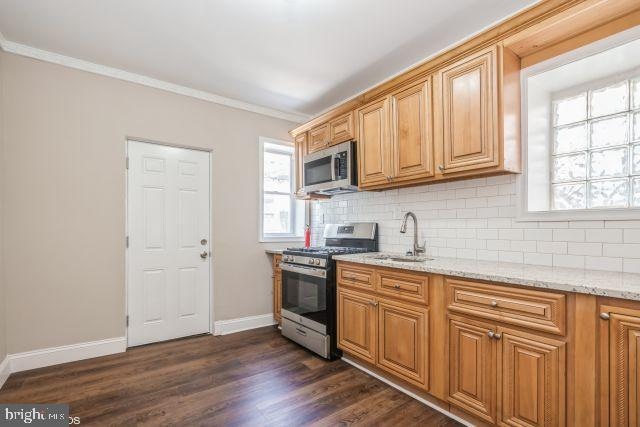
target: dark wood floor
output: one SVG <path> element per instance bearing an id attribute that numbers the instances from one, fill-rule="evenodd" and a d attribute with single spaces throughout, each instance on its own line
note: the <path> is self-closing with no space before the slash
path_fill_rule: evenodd
<path id="1" fill-rule="evenodd" d="M 455 426 L 456 422 L 341 361 L 327 362 L 283 338 L 275 328 L 270 327 L 224 336 L 201 336 L 130 349 L 125 353 L 13 374 L 0 391 L 0 403 L 69 403 L 72 415 L 81 417 L 81 425 L 200 425 L 232 426 L 239 425 L 263 426 L 340 425 L 351 424 L 374 425 L 390 425 Z"/>

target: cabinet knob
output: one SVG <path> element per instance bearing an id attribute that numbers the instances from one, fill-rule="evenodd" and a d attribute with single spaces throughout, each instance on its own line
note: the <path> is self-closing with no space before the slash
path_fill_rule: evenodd
<path id="1" fill-rule="evenodd" d="M 394 287 L 395 289 L 399 289 L 402 287 L 398 284 L 395 284 Z"/>
<path id="2" fill-rule="evenodd" d="M 609 320 L 610 318 L 610 314 L 607 312 L 603 312 L 598 316 L 603 320 Z"/>
<path id="3" fill-rule="evenodd" d="M 442 165 L 438 165 L 438 168 L 440 172 L 443 172 L 444 170 L 444 166 Z"/>
<path id="4" fill-rule="evenodd" d="M 497 333 L 494 333 L 494 332 L 490 330 L 487 334 L 490 339 L 494 339 L 499 340 L 501 339 L 501 334 Z"/>
<path id="5" fill-rule="evenodd" d="M 491 307 L 496 307 L 498 306 L 498 302 L 496 300 L 492 300 L 490 303 Z"/>

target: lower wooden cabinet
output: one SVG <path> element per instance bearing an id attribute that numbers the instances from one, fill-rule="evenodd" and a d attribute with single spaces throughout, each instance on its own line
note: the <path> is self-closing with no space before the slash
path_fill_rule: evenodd
<path id="1" fill-rule="evenodd" d="M 561 426 L 565 424 L 565 401 L 566 365 L 565 342 L 514 330 L 498 328 L 497 334 L 501 337 L 497 340 L 498 376 L 498 420 L 500 425 L 545 426 Z"/>
<path id="2" fill-rule="evenodd" d="M 338 347 L 404 380 L 423 388 L 428 386 L 428 309 L 379 298 L 373 295 L 351 290 L 339 289 L 338 294 Z"/>
<path id="3" fill-rule="evenodd" d="M 421 387 L 425 387 L 428 383 L 427 379 L 428 365 L 428 308 L 415 307 L 388 301 L 378 301 L 378 366 L 385 370 Z"/>
<path id="4" fill-rule="evenodd" d="M 604 426 L 640 426 L 640 310 L 606 305 L 601 305 L 600 347 L 601 378 L 600 391 L 600 423 Z"/>
<path id="5" fill-rule="evenodd" d="M 281 274 L 280 263 L 283 256 L 279 254 L 275 254 L 273 260 L 273 308 L 274 318 L 278 324 L 281 324 L 282 291 L 282 278 Z"/>
<path id="6" fill-rule="evenodd" d="M 495 422 L 496 378 L 495 347 L 487 333 L 493 328 L 490 324 L 468 320 L 463 318 L 451 318 L 449 324 L 449 357 L 450 379 L 449 398 L 450 402 L 483 420 L 490 422 Z"/>
<path id="7" fill-rule="evenodd" d="M 354 292 L 347 292 L 343 290 L 338 290 L 338 297 L 337 312 L 338 318 L 338 347 L 349 352 L 354 354 L 371 363 L 376 363 L 377 337 L 377 318 L 376 307 L 377 303 L 374 298 L 365 294 Z"/>
<path id="8" fill-rule="evenodd" d="M 450 322 L 450 403 L 487 422 L 501 425 L 530 426 L 557 426 L 565 424 L 566 368 L 565 342 L 462 317 L 451 317 Z"/>

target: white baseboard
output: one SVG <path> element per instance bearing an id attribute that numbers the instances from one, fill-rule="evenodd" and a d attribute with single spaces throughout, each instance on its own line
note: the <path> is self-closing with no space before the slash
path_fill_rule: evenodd
<path id="1" fill-rule="evenodd" d="M 7 355 L 1 363 L 0 361 L 0 389 L 1 389 L 11 373 L 10 363 L 9 358 Z"/>
<path id="2" fill-rule="evenodd" d="M 126 351 L 127 344 L 126 337 L 118 337 L 108 339 L 50 348 L 42 349 L 26 352 L 7 355 L 10 367 L 10 372 L 12 373 L 70 362 L 119 353 Z"/>
<path id="3" fill-rule="evenodd" d="M 467 426 L 474 426 L 471 423 L 451 413 L 405 388 L 378 374 L 368 369 L 347 357 L 342 356 L 342 360 L 362 371 L 374 377 L 418 401 L 453 419 Z"/>
<path id="4" fill-rule="evenodd" d="M 273 325 L 276 323 L 272 313 L 233 319 L 218 321 L 214 322 L 214 335 L 225 335 L 252 329 Z"/>

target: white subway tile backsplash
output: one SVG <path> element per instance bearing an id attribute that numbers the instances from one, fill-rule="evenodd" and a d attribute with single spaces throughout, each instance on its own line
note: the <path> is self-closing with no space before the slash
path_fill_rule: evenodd
<path id="1" fill-rule="evenodd" d="M 623 230 L 619 229 L 591 229 L 586 231 L 586 241 L 589 242 L 616 243 L 621 243 L 623 240 Z"/>
<path id="2" fill-rule="evenodd" d="M 581 229 L 559 229 L 553 231 L 553 240 L 556 241 L 581 242 L 585 241 L 585 231 Z"/>
<path id="3" fill-rule="evenodd" d="M 568 242 L 568 254 L 573 255 L 602 256 L 602 243 L 574 242 Z"/>
<path id="4" fill-rule="evenodd" d="M 640 273 L 640 220 L 622 221 L 520 221 L 516 219 L 517 191 L 514 174 L 374 192 L 362 192 L 336 196 L 331 199 L 311 202 L 312 239 L 314 244 L 321 244 L 323 224 L 344 221 L 374 221 L 379 223 L 380 251 L 404 252 L 412 248 L 414 230 L 410 226 L 406 234 L 399 234 L 401 218 L 407 210 L 416 213 L 419 221 L 419 241 L 427 241 L 427 254 L 433 256 L 560 266 Z"/>

